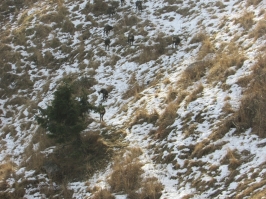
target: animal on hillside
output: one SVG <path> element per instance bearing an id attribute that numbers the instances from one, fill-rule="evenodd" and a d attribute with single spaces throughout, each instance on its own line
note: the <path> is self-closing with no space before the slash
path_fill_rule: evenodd
<path id="1" fill-rule="evenodd" d="M 138 11 L 142 11 L 142 1 L 136 1 L 135 5 L 136 3 L 136 10 Z"/>
<path id="2" fill-rule="evenodd" d="M 99 94 L 102 93 L 102 101 L 103 101 L 107 100 L 108 96 L 108 91 L 107 90 L 103 88 L 104 89 L 102 89 L 99 91 L 98 92 Z"/>
<path id="3" fill-rule="evenodd" d="M 100 117 L 100 122 L 105 120 L 102 119 L 104 118 L 103 117 L 106 112 L 106 111 L 104 107 L 101 103 L 97 108 L 98 113 L 99 111 Z"/>
<path id="4" fill-rule="evenodd" d="M 133 45 L 134 39 L 134 35 L 133 34 L 129 34 L 128 37 L 128 43 L 131 45 Z"/>
<path id="5" fill-rule="evenodd" d="M 111 26 L 107 24 L 106 26 L 105 24 L 104 31 L 104 35 L 105 33 L 108 37 L 109 32 L 112 30 L 113 30 L 113 26 Z"/>
<path id="6" fill-rule="evenodd" d="M 181 40 L 177 35 L 173 35 L 175 36 L 172 36 L 172 43 L 175 49 L 179 44 L 180 44 Z"/>
<path id="7" fill-rule="evenodd" d="M 109 17 L 113 16 L 115 13 L 115 9 L 112 5 L 111 7 L 108 7 L 106 12 L 108 13 L 106 14 L 110 16 Z"/>
<path id="8" fill-rule="evenodd" d="M 108 49 L 109 51 L 110 44 L 111 42 L 109 38 L 108 38 L 104 40 L 105 46 L 105 50 Z"/>
<path id="9" fill-rule="evenodd" d="M 125 3 L 125 0 L 121 0 L 121 5 L 122 7 Z"/>

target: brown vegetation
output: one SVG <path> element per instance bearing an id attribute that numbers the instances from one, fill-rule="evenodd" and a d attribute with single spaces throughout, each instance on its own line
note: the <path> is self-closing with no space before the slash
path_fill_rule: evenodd
<path id="1" fill-rule="evenodd" d="M 242 16 L 236 19 L 235 22 L 235 23 L 239 23 L 241 27 L 242 27 L 246 30 L 248 30 L 252 27 L 254 23 L 253 18 L 254 18 L 254 14 L 253 12 L 249 12 L 245 11 L 242 15 Z"/>
<path id="2" fill-rule="evenodd" d="M 236 115 L 236 124 L 239 130 L 244 129 L 252 128 L 254 133 L 265 139 L 266 135 L 265 131 L 266 127 L 265 121 L 266 115 L 266 104 L 265 106 L 266 94 L 265 88 L 266 82 L 266 69 L 265 71 L 266 56 L 262 55 L 258 57 L 257 62 L 253 67 L 253 72 L 251 75 L 253 81 L 250 82 L 250 85 L 246 91 L 245 90 L 244 96 L 241 101 L 241 104 L 239 110 Z"/>

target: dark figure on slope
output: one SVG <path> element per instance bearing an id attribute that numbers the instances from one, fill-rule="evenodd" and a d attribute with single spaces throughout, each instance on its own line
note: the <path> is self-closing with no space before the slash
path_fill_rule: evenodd
<path id="1" fill-rule="evenodd" d="M 142 1 L 136 1 L 135 5 L 136 3 L 136 10 L 138 11 L 142 11 Z"/>
<path id="2" fill-rule="evenodd" d="M 125 0 L 121 0 L 121 5 L 122 7 L 125 3 Z"/>
<path id="3" fill-rule="evenodd" d="M 113 31 L 113 26 L 107 25 L 105 25 L 104 30 L 104 34 L 108 36 L 109 33 L 112 29 Z"/>
<path id="4" fill-rule="evenodd" d="M 173 35 L 175 36 L 172 36 L 172 43 L 175 49 L 179 44 L 180 44 L 181 40 L 177 35 Z"/>
<path id="5" fill-rule="evenodd" d="M 131 45 L 133 45 L 134 39 L 134 35 L 133 34 L 129 34 L 128 37 L 128 43 Z"/>
<path id="6" fill-rule="evenodd" d="M 98 91 L 99 94 L 102 93 L 102 101 L 106 101 L 108 97 L 108 91 L 105 89 L 100 89 L 102 90 Z"/>
<path id="7" fill-rule="evenodd" d="M 97 107 L 97 112 L 99 112 L 100 116 L 100 122 L 105 120 L 102 119 L 104 118 L 103 117 L 106 111 L 105 110 L 104 106 L 101 104 Z"/>
<path id="8" fill-rule="evenodd" d="M 108 37 L 107 40 L 106 38 L 104 42 L 105 44 L 105 50 L 108 49 L 109 51 L 110 43 L 110 39 Z"/>

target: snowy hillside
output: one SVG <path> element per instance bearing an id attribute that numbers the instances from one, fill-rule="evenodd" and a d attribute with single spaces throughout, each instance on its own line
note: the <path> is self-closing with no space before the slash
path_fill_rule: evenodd
<path id="1" fill-rule="evenodd" d="M 144 0 L 142 3 L 143 11 L 137 11 L 134 1 L 125 0 L 125 4 L 121 5 L 120 1 L 104 0 L 95 1 L 91 0 L 27 0 L 23 1 L 4 0 L 0 4 L 0 58 L 1 71 L 0 82 L 0 139 L 0 198 L 15 198 L 40 199 L 44 198 L 109 199 L 161 199 L 250 198 L 254 199 L 266 197 L 266 104 L 266 55 L 266 0 Z M 105 107 L 104 122 L 100 122 L 99 114 L 91 111 L 86 115 L 87 127 L 81 134 L 82 148 L 76 150 L 67 145 L 56 144 L 38 124 L 35 118 L 39 113 L 38 107 L 45 109 L 54 100 L 54 92 L 64 83 L 72 84 L 77 96 L 85 90 L 88 95 L 88 101 L 96 106 L 102 103 Z M 109 91 L 109 98 L 102 102 L 102 96 L 98 93 L 103 87 Z M 178 35 L 182 43 L 175 48 L 172 43 L 172 35 Z M 108 24 L 114 27 L 107 36 L 104 32 L 104 27 Z M 127 41 L 129 33 L 135 34 L 132 47 Z M 110 15 L 106 12 L 110 6 L 115 7 L 115 15 Z M 105 38 L 110 38 L 110 49 L 105 49 Z"/>

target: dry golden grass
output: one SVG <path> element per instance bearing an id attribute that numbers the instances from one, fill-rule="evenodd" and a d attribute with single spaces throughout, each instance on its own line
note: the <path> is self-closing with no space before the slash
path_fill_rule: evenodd
<path id="1" fill-rule="evenodd" d="M 197 124 L 196 123 L 194 124 L 190 124 L 189 126 L 185 126 L 183 129 L 183 134 L 186 139 L 188 137 L 195 133 L 195 129 L 197 128 Z"/>
<path id="2" fill-rule="evenodd" d="M 12 52 L 12 48 L 8 45 L 3 43 L 0 43 L 0 52 L 1 50 L 0 57 L 0 63 L 6 67 L 1 67 L 1 69 L 5 72 L 7 72 L 12 69 L 10 68 L 5 65 L 4 64 L 3 60 L 5 60 L 5 62 L 15 61 L 13 60 L 14 58 L 14 52 Z"/>
<path id="3" fill-rule="evenodd" d="M 107 8 L 108 8 L 108 4 L 102 0 L 98 0 L 100 1 L 96 1 L 93 3 L 87 3 L 85 7 L 82 11 L 82 13 L 86 14 L 91 13 L 92 13 L 96 16 L 103 15 L 101 14 L 106 14 Z"/>
<path id="4" fill-rule="evenodd" d="M 174 101 L 170 103 L 169 103 L 162 114 L 159 118 L 157 122 L 157 124 L 159 127 L 157 131 L 155 133 L 156 138 L 158 138 L 162 139 L 168 135 L 170 133 L 171 129 L 172 128 L 168 128 L 169 125 L 173 124 L 174 120 L 175 121 L 177 114 L 177 109 L 179 105 Z"/>
<path id="5" fill-rule="evenodd" d="M 235 66 L 236 68 L 240 68 L 243 64 L 246 58 L 244 54 L 238 49 L 237 45 L 230 43 L 224 50 L 224 52 L 216 53 L 215 60 L 216 60 L 212 65 L 210 68 L 209 73 L 207 77 L 208 82 L 217 82 L 219 81 L 224 82 L 227 78 L 227 76 L 234 74 L 234 70 L 230 70 L 229 68 Z"/>
<path id="6" fill-rule="evenodd" d="M 256 6 L 257 5 L 264 0 L 247 0 L 246 5 L 247 6 L 251 6 L 252 5 Z"/>
<path id="7" fill-rule="evenodd" d="M 223 120 L 217 124 L 217 127 L 214 131 L 213 129 L 213 133 L 208 137 L 208 139 L 213 141 L 213 142 L 218 140 L 224 137 L 227 132 L 228 134 L 228 132 L 231 128 L 235 128 L 236 126 L 234 124 L 234 120 L 235 116 L 233 115 L 234 116 L 230 116 Z"/>
<path id="8" fill-rule="evenodd" d="M 208 36 L 206 32 L 204 31 L 202 31 L 198 33 L 194 36 L 193 37 L 189 43 L 190 44 L 192 44 L 202 42 L 208 38 Z"/>
<path id="9" fill-rule="evenodd" d="M 202 42 L 201 48 L 200 49 L 197 55 L 197 60 L 202 60 L 206 55 L 210 53 L 214 53 L 215 51 L 215 49 L 209 37 L 206 36 Z"/>
<path id="10" fill-rule="evenodd" d="M 137 124 L 141 124 L 145 122 L 155 124 L 158 118 L 159 118 L 159 115 L 154 109 L 153 113 L 149 114 L 145 109 L 138 109 L 135 114 L 135 116 L 132 123 L 130 124 L 131 128 L 132 126 Z"/>
<path id="11" fill-rule="evenodd" d="M 105 141 L 105 139 L 97 132 L 84 132 L 80 138 L 81 143 L 80 143 L 78 148 L 77 145 L 66 145 L 62 147 L 57 147 L 53 154 L 51 154 L 46 158 L 44 162 L 51 161 L 60 167 L 60 171 L 55 175 L 50 177 L 54 180 L 61 182 L 62 179 L 67 179 L 71 181 L 75 179 L 84 180 L 91 176 L 95 172 L 105 168 L 110 160 L 112 153 L 112 145 L 109 146 L 109 143 Z"/>
<path id="12" fill-rule="evenodd" d="M 203 84 L 201 83 L 195 86 L 197 87 L 190 93 L 186 99 L 186 105 L 187 105 L 191 102 L 195 100 L 199 97 L 200 97 L 200 95 L 202 92 L 204 88 Z"/>
<path id="13" fill-rule="evenodd" d="M 249 30 L 253 25 L 254 23 L 253 18 L 254 20 L 254 14 L 255 13 L 246 11 L 244 12 L 243 12 L 242 16 L 236 19 L 235 18 L 235 23 L 240 24 L 240 26 L 244 28 L 245 30 Z"/>
<path id="14" fill-rule="evenodd" d="M 237 151 L 234 151 L 229 148 L 227 149 L 227 153 L 226 155 L 222 161 L 222 163 L 228 163 L 229 170 L 230 169 L 234 170 L 241 165 L 241 161 L 238 159 L 240 159 L 238 154 Z"/>
<path id="15" fill-rule="evenodd" d="M 16 169 L 16 165 L 10 161 L 7 161 L 7 162 L 0 164 L 0 181 L 4 180 L 12 174 L 10 173 L 14 173 Z"/>
<path id="16" fill-rule="evenodd" d="M 44 58 L 41 51 L 39 49 L 35 48 L 33 49 L 33 53 L 28 59 L 28 61 L 36 62 L 34 63 L 38 66 L 41 66 L 45 63 Z"/>
<path id="17" fill-rule="evenodd" d="M 125 15 L 119 22 L 118 20 L 118 25 L 115 27 L 119 27 L 126 28 L 125 30 L 129 27 L 131 27 L 137 25 L 140 21 L 140 20 L 137 16 L 133 15 L 134 16 L 130 15 L 130 16 Z"/>
<path id="18" fill-rule="evenodd" d="M 62 27 L 61 27 L 63 32 L 67 32 L 68 33 L 73 34 L 75 30 L 75 26 L 74 25 L 70 20 L 71 19 L 66 18 L 68 19 L 64 20 L 63 24 L 62 22 Z"/>
<path id="19" fill-rule="evenodd" d="M 155 199 L 159 199 L 162 194 L 163 187 L 162 183 L 159 182 L 157 178 L 153 177 L 149 178 L 146 178 L 142 183 L 141 187 L 141 191 L 138 195 L 138 198 L 144 198 Z"/>
<path id="20" fill-rule="evenodd" d="M 52 39 L 48 42 L 46 47 L 49 48 L 49 47 L 54 49 L 61 46 L 62 44 L 58 38 L 54 37 L 52 38 L 54 39 Z"/>
<path id="21" fill-rule="evenodd" d="M 102 189 L 98 191 L 93 195 L 94 196 L 90 199 L 115 199 L 115 198 L 111 193 L 109 190 L 105 189 Z"/>
<path id="22" fill-rule="evenodd" d="M 177 8 L 180 8 L 176 5 L 169 5 L 167 6 L 163 6 L 163 8 L 156 10 L 156 14 L 154 15 L 159 16 L 160 16 L 165 13 L 172 12 L 174 12 L 179 11 L 181 14 L 182 10 Z M 184 12 L 183 14 L 185 14 Z"/>
<path id="23" fill-rule="evenodd" d="M 254 29 L 250 34 L 249 36 L 250 38 L 254 38 L 255 40 L 263 36 L 265 36 L 266 28 L 266 13 L 264 16 L 264 19 L 263 19 L 258 22 L 257 23 Z"/>
<path id="24" fill-rule="evenodd" d="M 141 44 L 139 46 L 142 51 L 140 55 L 137 57 L 133 57 L 132 60 L 140 64 L 142 64 L 148 62 L 152 60 L 155 60 L 162 55 L 166 53 L 166 47 L 168 46 L 167 39 L 168 38 L 165 38 L 163 33 L 158 33 L 158 35 L 153 39 L 155 43 L 154 45 L 149 45 L 151 46 Z"/>
<path id="25" fill-rule="evenodd" d="M 136 74 L 134 73 L 133 73 L 130 78 L 128 82 L 129 88 L 123 95 L 123 99 L 127 99 L 133 96 L 136 98 L 134 99 L 139 99 L 140 96 L 139 95 L 140 92 L 143 91 L 145 85 L 141 84 L 136 78 Z"/>
<path id="26" fill-rule="evenodd" d="M 40 24 L 36 26 L 31 30 L 34 32 L 35 32 L 34 38 L 39 40 L 38 41 L 39 43 L 41 39 L 43 42 L 45 38 L 48 37 L 48 36 L 50 33 L 52 29 L 51 27 L 44 25 Z"/>
<path id="27" fill-rule="evenodd" d="M 177 85 L 181 87 L 181 89 L 185 89 L 186 88 L 193 83 L 194 83 L 204 76 L 206 72 L 206 70 L 209 66 L 210 63 L 205 61 L 199 61 L 191 64 L 185 69 L 181 75 L 180 79 L 178 80 Z"/>
<path id="28" fill-rule="evenodd" d="M 23 166 L 30 170 L 33 169 L 37 171 L 41 171 L 41 167 L 42 167 L 45 160 L 45 156 L 42 152 L 42 151 L 51 146 L 55 145 L 54 141 L 48 138 L 46 134 L 45 130 L 40 127 L 39 127 L 33 137 L 27 148 L 25 149 L 24 154 L 24 158 L 25 160 L 23 164 L 22 162 L 22 168 Z"/>
<path id="29" fill-rule="evenodd" d="M 24 96 L 19 96 L 19 95 L 15 97 L 14 98 L 9 100 L 5 105 L 6 106 L 11 105 L 9 106 L 13 106 L 17 105 L 20 106 L 26 104 L 26 103 L 28 100 L 28 98 Z"/>
<path id="30" fill-rule="evenodd" d="M 167 97 L 166 98 L 166 102 L 167 104 L 177 99 L 178 97 L 179 92 L 178 89 L 175 89 L 171 86 L 168 90 Z"/>
<path id="31" fill-rule="evenodd" d="M 204 139 L 204 140 L 196 144 L 192 153 L 191 154 L 192 159 L 194 157 L 200 158 L 204 155 L 208 153 L 210 151 L 214 151 L 212 150 L 216 147 L 211 144 L 212 145 L 208 146 L 210 144 L 210 140 L 208 139 Z"/>
<path id="32" fill-rule="evenodd" d="M 266 137 L 265 129 L 266 129 L 265 119 L 266 117 L 266 107 L 265 103 L 266 95 L 265 87 L 261 85 L 266 85 L 266 71 L 265 66 L 266 60 L 266 56 L 260 55 L 257 59 L 257 63 L 252 67 L 253 72 L 250 76 L 251 81 L 249 86 L 244 93 L 244 96 L 241 101 L 240 107 L 238 111 L 235 116 L 235 123 L 240 131 L 248 128 L 252 128 L 254 133 L 263 138 Z"/>
<path id="33" fill-rule="evenodd" d="M 112 55 L 112 57 L 110 57 L 110 59 L 106 61 L 104 65 L 107 66 L 109 65 L 110 66 L 114 69 L 115 66 L 117 62 L 118 61 L 122 58 L 121 57 L 116 55 Z"/>
<path id="34" fill-rule="evenodd" d="M 25 27 L 21 27 L 23 28 L 19 28 L 15 30 L 14 29 L 12 33 L 13 35 L 13 42 L 17 45 L 25 46 L 27 45 L 26 41 L 27 42 L 25 31 Z"/>
<path id="35" fill-rule="evenodd" d="M 226 7 L 225 3 L 224 5 L 222 1 L 216 1 L 214 5 L 220 9 L 222 9 Z"/>
<path id="36" fill-rule="evenodd" d="M 111 175 L 109 180 L 108 183 L 110 184 L 112 192 L 118 192 L 129 193 L 133 191 L 138 189 L 140 187 L 142 178 L 141 175 L 143 172 L 141 168 L 143 166 L 138 159 L 139 154 L 139 150 L 134 149 L 132 153 L 132 151 L 127 154 L 123 157 L 118 157 L 114 162 Z"/>
<path id="37" fill-rule="evenodd" d="M 247 184 L 244 184 L 244 183 L 238 187 L 238 189 L 240 193 L 235 196 L 234 198 L 237 199 L 241 199 L 245 197 L 250 196 L 249 198 L 256 199 L 263 199 L 264 197 L 261 198 L 260 196 L 266 196 L 261 194 L 265 193 L 265 189 L 259 192 L 260 188 L 265 187 L 266 183 L 266 180 L 261 180 L 263 181 L 253 183 L 251 182 L 247 182 Z"/>
<path id="38" fill-rule="evenodd" d="M 262 198 L 266 196 L 266 188 L 265 188 L 261 190 L 257 189 L 254 190 L 253 195 L 252 193 L 249 199 L 264 199 Z M 259 188 L 261 188 L 260 186 Z"/>
<path id="39" fill-rule="evenodd" d="M 193 14 L 194 10 L 192 10 L 188 7 L 178 7 L 180 8 L 176 10 L 177 13 L 185 17 L 190 15 Z"/>
<path id="40" fill-rule="evenodd" d="M 234 113 L 235 111 L 232 107 L 230 103 L 229 102 L 225 102 L 224 106 L 223 106 L 222 110 L 226 115 Z"/>
<path id="41" fill-rule="evenodd" d="M 111 187 L 111 192 L 121 192 L 127 194 L 129 198 L 146 198 L 148 197 L 152 199 L 159 199 L 161 195 L 161 192 L 163 188 L 162 184 L 158 180 L 158 179 L 153 177 L 151 178 L 142 179 L 141 175 L 143 172 L 141 168 L 143 165 L 139 162 L 138 158 L 142 153 L 141 148 L 130 148 L 128 152 L 121 157 L 117 157 L 114 162 L 112 170 L 113 171 L 108 181 Z"/>

